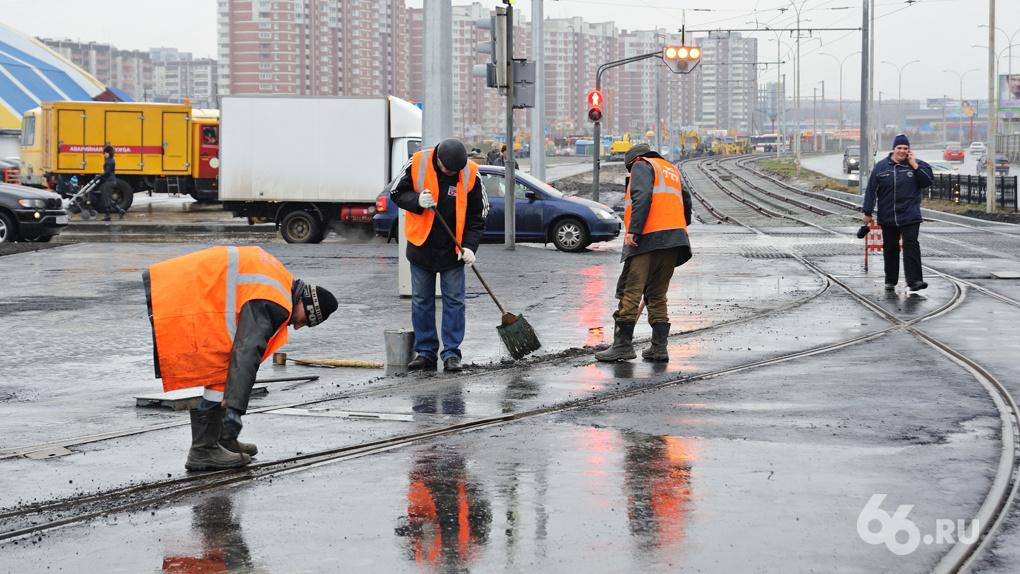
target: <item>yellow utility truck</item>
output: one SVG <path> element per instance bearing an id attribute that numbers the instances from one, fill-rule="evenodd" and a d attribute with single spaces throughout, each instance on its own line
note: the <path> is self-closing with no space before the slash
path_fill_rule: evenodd
<path id="1" fill-rule="evenodd" d="M 219 136 L 218 111 L 193 109 L 190 105 L 128 102 L 42 102 L 40 106 L 23 114 L 20 154 L 20 183 L 28 185 L 55 188 L 55 178 L 76 176 L 82 185 L 103 172 L 104 160 L 103 147 L 110 144 L 115 150 L 116 182 L 105 182 L 114 201 L 125 211 L 131 206 L 134 193 L 141 191 L 189 194 L 199 201 L 214 201 L 218 200 Z"/>

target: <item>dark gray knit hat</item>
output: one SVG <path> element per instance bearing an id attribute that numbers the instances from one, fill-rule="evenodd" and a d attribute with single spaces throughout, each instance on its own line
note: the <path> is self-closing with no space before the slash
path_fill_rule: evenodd
<path id="1" fill-rule="evenodd" d="M 302 296 L 302 303 L 304 306 L 309 328 L 313 327 L 325 321 L 338 307 L 338 303 L 335 297 L 326 289 L 312 284 L 306 284 Z"/>
<path id="2" fill-rule="evenodd" d="M 638 144 L 631 147 L 625 154 L 625 165 L 628 170 L 629 171 L 633 162 L 639 157 L 646 155 L 652 151 L 648 144 Z"/>
<path id="3" fill-rule="evenodd" d="M 462 170 L 467 163 L 468 158 L 465 146 L 461 141 L 455 138 L 449 138 L 441 142 L 437 147 L 438 158 L 446 169 L 454 172 Z"/>

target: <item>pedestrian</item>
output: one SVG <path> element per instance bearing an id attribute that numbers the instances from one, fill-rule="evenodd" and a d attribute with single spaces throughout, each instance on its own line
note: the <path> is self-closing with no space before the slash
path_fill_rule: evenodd
<path id="1" fill-rule="evenodd" d="M 637 144 L 625 153 L 625 166 L 631 174 L 626 191 L 624 219 L 625 235 L 622 255 L 623 269 L 617 283 L 616 298 L 620 301 L 614 316 L 614 338 L 612 346 L 595 354 L 598 361 L 630 360 L 636 357 L 632 342 L 634 329 L 640 314 L 640 302 L 644 298 L 652 333 L 651 347 L 641 354 L 647 360 L 668 361 L 667 343 L 670 327 L 667 303 L 667 292 L 675 267 L 682 265 L 692 257 L 687 228 L 691 220 L 691 195 L 681 184 L 678 169 L 646 144 Z"/>
<path id="2" fill-rule="evenodd" d="M 487 155 L 488 165 L 495 165 L 496 160 L 501 156 L 496 143 L 492 143 L 490 153 L 489 151 Z"/>
<path id="3" fill-rule="evenodd" d="M 197 408 L 191 410 L 192 441 L 185 466 L 189 470 L 213 470 L 245 466 L 258 451 L 254 444 L 237 442 L 259 365 L 288 340 L 288 324 L 296 330 L 306 326 L 314 327 L 327 319 L 339 307 L 335 298 L 328 290 L 295 278 L 277 259 L 259 247 L 218 246 L 157 263 L 142 273 L 153 337 L 155 375 L 162 379 L 165 392 L 204 385 L 203 397 Z"/>
<path id="4" fill-rule="evenodd" d="M 103 173 L 98 176 L 95 186 L 90 193 L 93 197 L 93 203 L 97 210 L 105 207 L 106 214 L 102 221 L 111 221 L 111 207 L 116 208 L 119 214 L 119 218 L 123 219 L 125 212 L 113 199 L 112 194 L 116 182 L 115 171 L 114 148 L 110 145 L 106 145 L 103 150 L 105 160 Z M 108 191 L 104 191 L 104 187 L 108 187 Z M 108 186 L 106 184 L 110 182 Z"/>
<path id="5" fill-rule="evenodd" d="M 885 290 L 893 291 L 898 283 L 900 241 L 902 237 L 904 274 L 909 291 L 917 291 L 928 288 L 922 273 L 920 246 L 918 239 L 922 217 L 920 209 L 922 194 L 921 190 L 933 184 L 934 178 L 931 167 L 925 162 L 916 158 L 906 135 L 900 134 L 894 137 L 892 152 L 885 158 L 877 162 L 870 176 L 865 193 L 862 208 L 864 224 L 871 224 L 873 210 L 877 202 L 877 220 L 882 229 L 885 279 Z"/>
<path id="6" fill-rule="evenodd" d="M 468 156 L 469 159 L 475 162 L 480 165 L 488 165 L 488 160 L 486 155 L 482 154 L 480 149 L 476 147 L 473 147 L 470 154 Z"/>
<path id="7" fill-rule="evenodd" d="M 473 265 L 476 259 L 475 253 L 482 239 L 488 211 L 488 200 L 478 173 L 478 165 L 468 159 L 464 145 L 457 138 L 442 140 L 437 147 L 416 152 L 391 194 L 392 201 L 405 212 L 406 255 L 411 267 L 412 289 L 412 324 L 415 336 L 415 358 L 407 365 L 410 370 L 436 370 L 438 358 L 442 358 L 445 371 L 455 372 L 462 370 L 462 354 L 460 348 L 465 332 L 465 265 Z M 442 352 L 440 356 L 436 324 L 435 294 L 436 274 L 440 277 L 442 301 Z M 441 217 L 455 234 L 462 249 L 458 249 L 450 235 L 436 217 Z"/>
<path id="8" fill-rule="evenodd" d="M 501 148 L 501 154 L 497 159 L 494 165 L 505 166 L 507 161 L 507 145 L 503 144 Z M 516 159 L 512 159 L 516 170 L 519 169 L 519 165 Z"/>

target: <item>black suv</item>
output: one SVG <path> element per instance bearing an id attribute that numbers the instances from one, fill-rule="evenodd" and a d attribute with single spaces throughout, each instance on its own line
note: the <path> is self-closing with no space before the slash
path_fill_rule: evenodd
<path id="1" fill-rule="evenodd" d="M 68 212 L 63 209 L 61 197 L 53 192 L 24 186 L 0 183 L 0 244 L 20 240 L 45 242 L 60 233 L 61 229 L 68 225 L 69 219 Z"/>
<path id="2" fill-rule="evenodd" d="M 853 170 L 860 170 L 860 146 L 850 146 L 844 151 L 843 162 L 843 171 L 848 174 Z"/>
<path id="3" fill-rule="evenodd" d="M 995 173 L 998 175 L 1008 175 L 1010 170 L 1010 166 L 1008 158 L 1006 154 L 995 153 Z M 976 171 L 978 176 L 987 174 L 987 166 L 988 158 L 987 154 L 982 154 L 977 161 L 977 167 Z"/>

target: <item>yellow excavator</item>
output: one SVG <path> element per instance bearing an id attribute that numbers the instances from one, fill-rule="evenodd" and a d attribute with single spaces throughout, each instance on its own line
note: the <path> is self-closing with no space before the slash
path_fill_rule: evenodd
<path id="1" fill-rule="evenodd" d="M 610 153 L 609 160 L 620 160 L 624 159 L 626 152 L 629 151 L 634 144 L 630 140 L 630 133 L 625 133 L 622 140 L 614 141 L 610 147 Z"/>
<path id="2" fill-rule="evenodd" d="M 697 131 L 681 131 L 681 154 L 690 155 L 698 151 L 701 151 L 701 138 Z"/>

